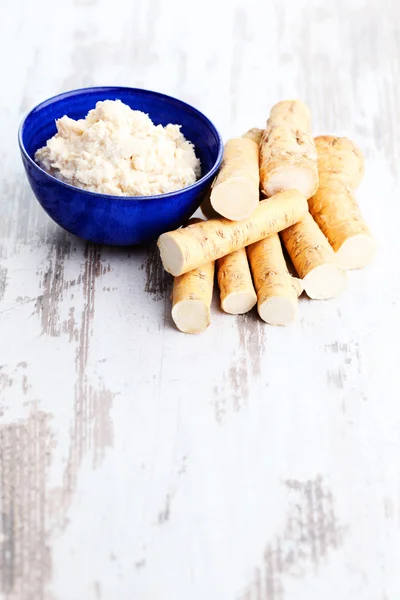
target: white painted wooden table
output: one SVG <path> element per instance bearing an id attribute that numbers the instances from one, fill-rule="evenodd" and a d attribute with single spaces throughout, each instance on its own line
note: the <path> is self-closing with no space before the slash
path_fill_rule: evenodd
<path id="1" fill-rule="evenodd" d="M 18 0 L 4 4 L 1 24 L 0 337 L 0 467 L 1 473 L 0 598 L 7 600 L 398 600 L 400 596 L 400 323 L 399 229 L 400 209 L 400 5 L 398 0 L 245 0 L 188 2 L 183 0 Z M 90 245 L 58 229 L 37 205 L 25 179 L 16 144 L 17 126 L 27 110 L 45 98 L 65 90 L 92 84 L 119 84 L 146 87 L 175 95 L 197 106 L 216 122 L 225 139 L 265 122 L 271 104 L 285 98 L 302 97 L 312 108 L 316 133 L 340 133 L 354 138 L 365 151 L 368 169 L 358 197 L 380 246 L 377 261 L 365 271 L 351 273 L 349 290 L 339 299 L 325 302 L 301 301 L 301 321 L 286 329 L 266 327 L 253 315 L 235 318 L 219 312 L 217 298 L 211 328 L 201 336 L 185 336 L 174 329 L 170 316 L 170 277 L 164 275 L 155 249 L 116 249 Z"/>

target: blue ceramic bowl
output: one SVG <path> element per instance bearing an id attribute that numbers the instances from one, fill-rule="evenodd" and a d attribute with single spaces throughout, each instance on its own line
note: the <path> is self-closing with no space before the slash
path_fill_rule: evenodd
<path id="1" fill-rule="evenodd" d="M 211 121 L 195 108 L 179 100 L 163 94 L 141 89 L 118 87 L 96 87 L 76 90 L 58 95 L 40 104 L 27 115 L 19 128 L 19 143 L 23 162 L 30 185 L 38 201 L 50 217 L 64 229 L 84 239 L 97 243 L 124 246 L 147 243 L 155 239 L 162 233 L 179 227 L 195 212 L 221 163 L 223 148 L 221 137 Z M 43 170 L 34 161 L 34 155 L 37 149 L 45 145 L 46 141 L 56 133 L 55 120 L 65 115 L 75 119 L 84 118 L 90 109 L 94 108 L 97 101 L 119 99 L 132 108 L 149 114 L 154 123 L 165 125 L 170 123 L 183 125 L 181 131 L 187 139 L 194 143 L 196 154 L 201 160 L 202 176 L 196 183 L 181 190 L 156 196 L 140 197 L 126 197 L 106 195 L 82 190 L 60 181 Z"/>

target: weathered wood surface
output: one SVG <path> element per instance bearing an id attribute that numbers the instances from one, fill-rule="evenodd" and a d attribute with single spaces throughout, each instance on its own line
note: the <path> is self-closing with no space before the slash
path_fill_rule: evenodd
<path id="1" fill-rule="evenodd" d="M 397 0 L 337 0 L 216 2 L 85 0 L 16 0 L 2 10 L 1 37 L 0 324 L 0 486 L 0 600 L 397 600 L 400 596 L 400 279 L 399 275 L 400 75 L 400 5 Z M 265 327 L 254 315 L 236 318 L 220 313 L 216 301 L 212 326 L 203 336 L 185 336 L 174 329 L 170 316 L 170 278 L 163 273 L 155 248 L 123 250 L 89 245 L 63 232 L 48 219 L 32 196 L 23 173 L 16 143 L 16 129 L 24 113 L 40 100 L 64 90 L 91 84 L 123 84 L 152 88 L 176 95 L 199 107 L 216 122 L 225 138 L 264 123 L 270 105 L 280 99 L 299 95 L 312 107 L 316 132 L 339 132 L 354 138 L 367 154 L 367 174 L 358 196 L 380 246 L 377 261 L 365 271 L 351 273 L 349 289 L 341 299 L 325 302 L 301 301 L 301 322 L 286 329 Z"/>

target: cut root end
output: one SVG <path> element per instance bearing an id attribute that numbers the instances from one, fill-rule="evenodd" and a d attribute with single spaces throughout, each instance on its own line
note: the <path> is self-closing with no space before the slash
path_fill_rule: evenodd
<path id="1" fill-rule="evenodd" d="M 301 167 L 285 165 L 271 173 L 263 186 L 263 190 L 268 197 L 270 197 L 279 192 L 291 189 L 296 189 L 307 199 L 315 194 L 318 184 L 318 179 L 316 165 L 311 162 L 310 166 L 305 166 Z"/>
<path id="2" fill-rule="evenodd" d="M 333 298 L 341 294 L 347 286 L 347 275 L 340 267 L 333 264 L 323 264 L 310 271 L 302 280 L 305 292 L 311 299 L 322 300 Z"/>
<path id="3" fill-rule="evenodd" d="M 177 302 L 172 309 L 172 317 L 178 329 L 183 332 L 192 334 L 202 332 L 206 330 L 210 323 L 210 309 L 203 302 L 196 300 L 182 300 L 184 301 Z"/>
<path id="4" fill-rule="evenodd" d="M 221 304 L 221 307 L 224 312 L 235 315 L 242 314 L 249 312 L 255 305 L 257 301 L 257 297 L 255 292 L 240 291 L 238 292 L 233 292 L 226 296 L 225 297 Z"/>
<path id="5" fill-rule="evenodd" d="M 262 320 L 271 325 L 278 326 L 284 326 L 289 324 L 295 320 L 298 314 L 298 301 L 293 299 L 280 296 L 271 296 L 262 303 L 258 305 L 258 312 Z"/>
<path id="6" fill-rule="evenodd" d="M 158 244 L 161 259 L 165 270 L 174 276 L 180 275 L 184 264 L 184 257 L 181 249 L 178 243 L 166 232 L 159 237 Z"/>
<path id="7" fill-rule="evenodd" d="M 259 194 L 258 185 L 250 180 L 231 177 L 212 189 L 210 201 L 212 208 L 219 214 L 228 219 L 234 221 L 242 220 L 250 217 L 258 206 L 259 200 Z"/>
<path id="8" fill-rule="evenodd" d="M 376 253 L 376 244 L 373 238 L 365 234 L 359 234 L 349 238 L 344 242 L 336 253 L 337 261 L 342 268 L 347 270 L 363 268 L 371 263 Z"/>

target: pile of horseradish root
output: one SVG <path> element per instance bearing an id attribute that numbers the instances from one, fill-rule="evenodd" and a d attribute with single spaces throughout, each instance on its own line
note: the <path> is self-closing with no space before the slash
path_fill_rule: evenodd
<path id="1" fill-rule="evenodd" d="M 298 312 L 298 298 L 304 291 L 309 298 L 320 300 L 332 298 L 342 293 L 347 284 L 346 270 L 364 267 L 371 262 L 375 251 L 375 243 L 359 209 L 354 193 L 364 174 L 364 160 L 361 152 L 350 139 L 330 136 L 311 137 L 310 111 L 301 101 L 282 101 L 272 108 L 265 131 L 252 129 L 241 138 L 231 139 L 225 145 L 223 163 L 207 197 L 203 200 L 202 211 L 208 220 L 192 220 L 186 227 L 160 235 L 158 243 L 164 268 L 175 277 L 172 298 L 172 316 L 177 328 L 186 333 L 197 333 L 205 330 L 210 322 L 210 311 L 216 267 L 222 310 L 232 314 L 244 314 L 256 305 L 261 319 L 271 325 L 287 325 L 295 319 Z M 282 246 L 284 246 L 298 277 L 289 272 Z"/>

